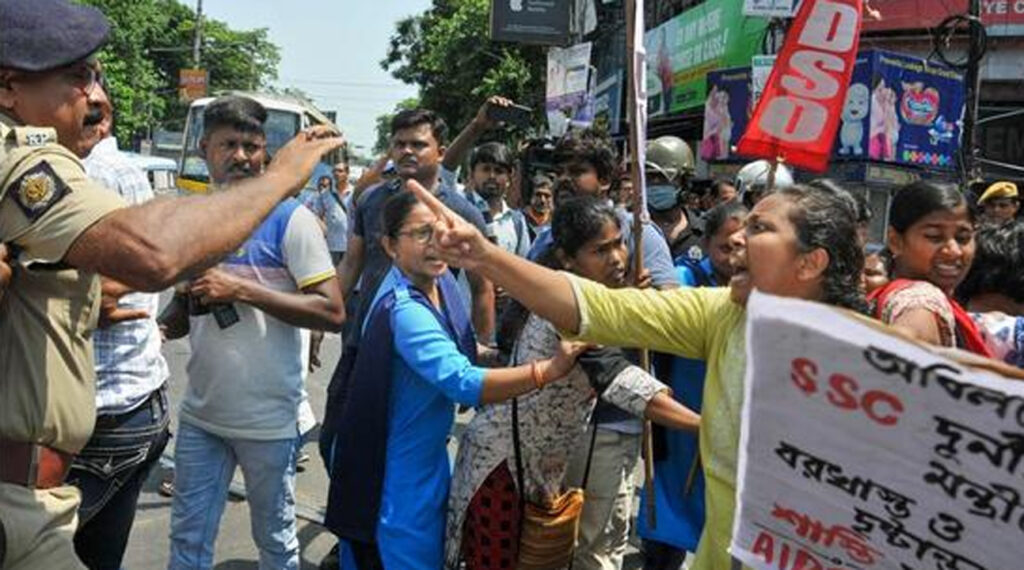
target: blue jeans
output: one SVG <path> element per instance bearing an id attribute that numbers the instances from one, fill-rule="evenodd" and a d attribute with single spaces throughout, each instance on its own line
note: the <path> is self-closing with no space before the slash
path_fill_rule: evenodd
<path id="1" fill-rule="evenodd" d="M 123 414 L 99 416 L 91 438 L 75 459 L 67 479 L 68 483 L 77 487 L 83 496 L 79 512 L 79 525 L 74 537 L 75 552 L 84 564 L 93 570 L 120 568 L 135 516 L 139 493 L 152 468 L 160 458 L 169 438 L 168 424 L 169 419 L 166 391 L 162 388 L 153 392 L 150 398 L 136 409 Z"/>
<path id="2" fill-rule="evenodd" d="M 295 507 L 295 452 L 299 441 L 298 437 L 280 440 L 258 440 L 222 438 L 182 421 L 179 428 L 175 453 L 175 489 L 171 517 L 170 569 L 205 569 L 213 566 L 214 545 L 236 464 L 241 468 L 246 488 L 252 537 L 259 550 L 259 567 L 267 569 L 297 569 L 299 565 L 299 544 L 296 534 Z"/>

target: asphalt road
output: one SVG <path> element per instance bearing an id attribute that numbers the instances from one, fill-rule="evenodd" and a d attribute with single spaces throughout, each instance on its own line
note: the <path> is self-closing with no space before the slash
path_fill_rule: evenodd
<path id="1" fill-rule="evenodd" d="M 166 568 L 169 554 L 170 500 L 157 492 L 161 480 L 172 464 L 174 440 L 172 439 L 165 454 L 163 465 L 154 470 L 141 494 L 135 522 L 123 565 L 128 569 Z M 316 522 L 322 519 L 322 510 L 326 502 L 328 479 L 313 440 L 304 447 L 310 458 L 303 472 L 298 473 L 296 485 L 298 522 L 302 569 L 316 568 L 335 542 L 333 536 Z M 246 569 L 258 567 L 258 551 L 250 536 L 248 503 L 234 496 L 229 502 L 222 518 L 215 553 L 215 567 L 221 569 Z M 323 418 L 327 384 L 341 353 L 340 336 L 327 334 L 321 349 L 321 359 L 326 365 L 309 376 L 306 384 L 312 406 L 318 418 Z M 186 340 L 165 343 L 163 351 L 170 367 L 169 393 L 172 411 L 171 432 L 176 431 L 178 406 L 182 400 L 187 378 L 185 370 L 190 350 Z M 637 552 L 632 548 L 623 568 L 632 569 L 641 567 Z M 458 415 L 456 422 L 456 434 L 460 432 L 471 417 L 470 413 Z M 244 489 L 240 471 L 235 476 L 235 490 Z"/>

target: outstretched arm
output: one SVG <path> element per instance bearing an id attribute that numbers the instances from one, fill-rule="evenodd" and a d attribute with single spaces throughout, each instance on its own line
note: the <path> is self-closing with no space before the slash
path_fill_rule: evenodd
<path id="1" fill-rule="evenodd" d="M 64 261 L 77 268 L 111 277 L 137 290 L 156 291 L 166 288 L 182 277 L 212 265 L 224 255 L 238 247 L 281 200 L 299 190 L 308 178 L 322 155 L 342 145 L 343 138 L 324 128 L 314 127 L 299 134 L 278 152 L 264 175 L 238 183 L 231 189 L 206 195 L 172 199 L 156 200 L 110 213 L 80 235 L 67 252 Z"/>
<path id="2" fill-rule="evenodd" d="M 427 205 L 439 219 L 435 231 L 438 252 L 448 263 L 465 268 L 478 274 L 503 287 L 509 295 L 520 301 L 531 311 L 543 317 L 561 330 L 579 332 L 579 311 L 573 290 L 567 278 L 557 272 L 508 253 L 485 238 L 476 227 L 462 219 L 416 182 L 410 180 L 406 186 L 417 195 L 420 201 Z"/>

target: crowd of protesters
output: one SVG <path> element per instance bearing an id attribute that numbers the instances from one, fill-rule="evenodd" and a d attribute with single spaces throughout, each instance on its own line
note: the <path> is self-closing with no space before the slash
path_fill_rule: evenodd
<path id="1" fill-rule="evenodd" d="M 697 192 L 691 148 L 670 135 L 646 143 L 646 200 L 636 201 L 630 173 L 609 137 L 596 129 L 573 130 L 554 143 L 545 162 L 527 165 L 489 111 L 513 102 L 493 96 L 452 141 L 442 118 L 428 109 L 401 110 L 390 122 L 390 152 L 353 185 L 346 160 L 298 194 L 317 157 L 342 143 L 328 132 L 303 132 L 270 160 L 264 128 L 268 111 L 246 96 L 222 96 L 205 107 L 200 151 L 209 169 L 212 195 L 164 206 L 112 138 L 113 106 L 90 50 L 77 53 L 74 102 L 85 114 L 86 130 L 48 142 L 54 166 L 25 168 L 4 163 L 50 131 L 21 131 L 27 121 L 58 128 L 21 93 L 33 93 L 12 62 L 0 61 L 0 124 L 7 140 L 0 166 L 17 168 L 0 220 L 26 228 L 0 244 L 1 333 L 31 317 L 25 279 L 44 279 L 25 269 L 25 255 L 39 255 L 74 282 L 78 268 L 104 277 L 96 333 L 76 321 L 76 339 L 93 343 L 95 356 L 74 361 L 90 399 L 78 403 L 94 427 L 70 447 L 18 440 L 24 435 L 1 422 L 0 566 L 4 568 L 121 568 L 142 484 L 169 442 L 169 414 L 176 413 L 169 568 L 209 568 L 235 467 L 244 477 L 252 531 L 262 568 L 299 568 L 295 480 L 312 421 L 304 380 L 317 365 L 333 370 L 318 443 L 330 479 L 324 524 L 340 541 L 324 566 L 365 569 L 621 568 L 634 529 L 647 569 L 714 569 L 738 567 L 727 552 L 736 508 L 737 463 L 746 359 L 744 310 L 752 290 L 818 302 L 871 316 L 923 342 L 1024 366 L 1024 231 L 1016 185 L 997 181 L 973 200 L 954 184 L 921 180 L 896 189 L 889 207 L 884 249 L 867 242 L 872 212 L 864 195 L 826 178 L 798 184 L 787 167 L 758 160 Z M 161 341 L 187 337 L 191 349 L 183 400 L 169 403 Z M 184 209 L 176 220 L 195 235 L 230 209 L 255 211 L 190 245 L 180 231 L 165 239 L 146 232 L 147 221 Z M 122 254 L 148 254 L 169 264 L 156 277 L 102 259 L 100 248 L 74 245 L 80 232 Z M 636 476 L 647 419 L 654 424 L 652 462 L 658 475 L 637 509 Z M 321 363 L 318 347 L 327 331 L 343 334 L 340 361 Z M 474 409 L 453 458 L 448 453 L 458 406 Z M 40 365 L 13 359 L 3 365 L 5 387 L 13 370 L 39 375 Z M 159 314 L 157 291 L 175 282 L 173 298 Z M 72 215 L 93 193 L 107 206 Z M 18 393 L 3 387 L 5 409 L 18 411 Z M 95 24 L 96 13 L 56 5 Z M 52 233 L 65 241 L 61 250 L 41 237 Z M 641 515 L 650 508 L 659 513 L 657 526 Z"/>

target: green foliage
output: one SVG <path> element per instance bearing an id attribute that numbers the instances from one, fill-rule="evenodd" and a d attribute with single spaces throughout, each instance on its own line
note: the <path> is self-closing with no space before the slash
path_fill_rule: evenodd
<path id="1" fill-rule="evenodd" d="M 390 145 L 390 124 L 393 117 L 397 112 L 404 110 L 417 108 L 420 104 L 419 98 L 408 98 L 396 104 L 392 112 L 379 115 L 376 119 L 376 140 L 372 152 L 376 155 L 384 154 L 388 149 Z"/>
<path id="2" fill-rule="evenodd" d="M 542 126 L 544 121 L 543 104 L 546 67 L 546 50 L 542 47 L 492 42 L 489 38 L 489 0 L 434 0 L 432 7 L 421 14 L 397 22 L 386 57 L 380 64 L 399 80 L 419 86 L 421 104 L 439 113 L 454 131 L 458 131 L 472 119 L 482 102 L 491 95 L 502 95 L 535 109 L 536 126 Z"/>
<path id="3" fill-rule="evenodd" d="M 172 130 L 182 129 L 188 105 L 178 101 L 178 73 L 181 68 L 193 68 L 192 49 L 196 16 L 193 8 L 173 0 L 81 0 L 101 9 L 112 23 L 111 42 L 101 51 L 100 56 L 117 113 L 117 137 L 125 145 L 134 136 L 160 124 Z M 232 89 L 260 90 L 277 77 L 276 71 L 280 58 L 279 48 L 270 41 L 266 29 L 240 31 L 231 29 L 226 23 L 204 17 L 203 23 L 200 67 L 209 71 L 210 92 Z"/>

